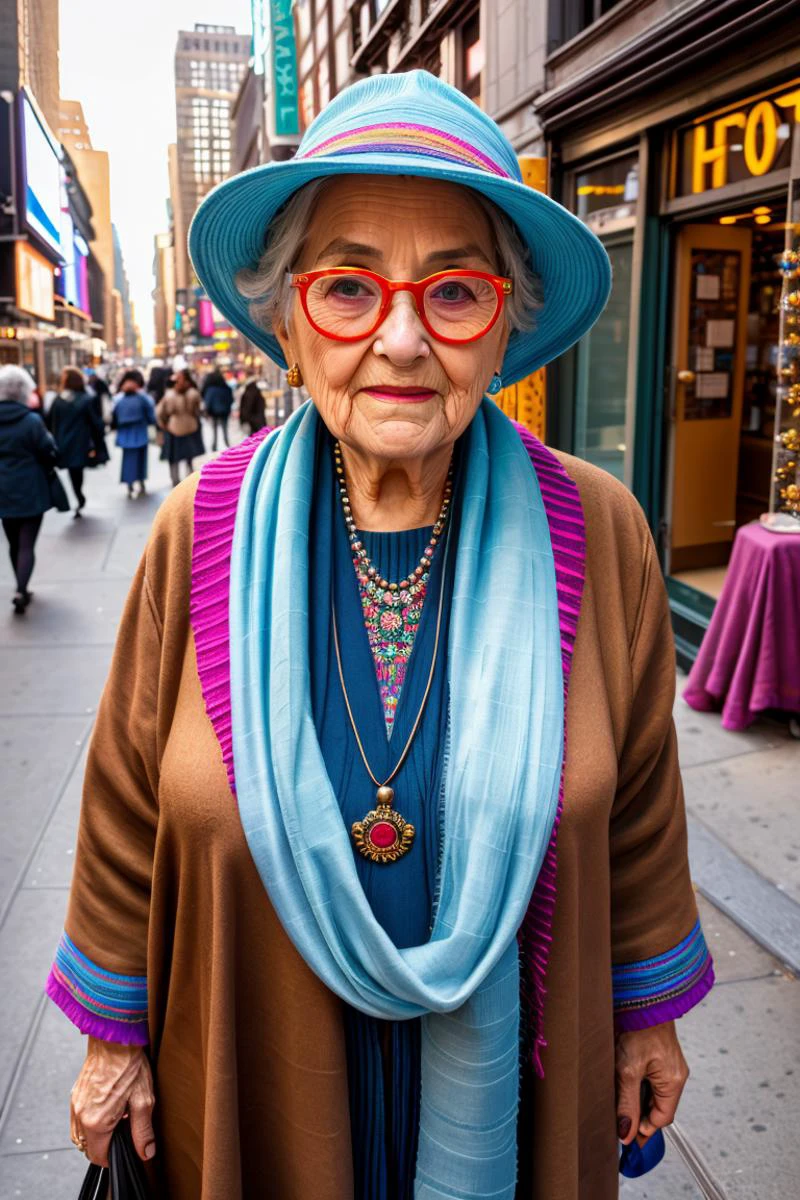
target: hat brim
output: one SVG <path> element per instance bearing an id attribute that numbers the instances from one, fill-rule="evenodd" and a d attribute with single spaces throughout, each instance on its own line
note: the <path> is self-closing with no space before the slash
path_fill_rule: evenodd
<path id="1" fill-rule="evenodd" d="M 264 251 L 268 228 L 277 213 L 296 191 L 313 180 L 340 175 L 409 175 L 455 182 L 478 192 L 502 209 L 516 224 L 531 253 L 533 267 L 542 280 L 544 303 L 535 315 L 535 328 L 511 333 L 503 364 L 503 384 L 512 384 L 562 354 L 589 330 L 606 304 L 611 286 L 611 267 L 601 242 L 581 221 L 555 201 L 517 181 L 457 165 L 431 161 L 412 154 L 365 154 L 292 160 L 258 166 L 221 183 L 201 202 L 189 230 L 189 250 L 198 278 L 216 307 L 238 330 L 283 368 L 287 365 L 275 335 L 252 321 L 248 300 L 236 289 L 235 276 L 240 269 L 256 265 Z"/>

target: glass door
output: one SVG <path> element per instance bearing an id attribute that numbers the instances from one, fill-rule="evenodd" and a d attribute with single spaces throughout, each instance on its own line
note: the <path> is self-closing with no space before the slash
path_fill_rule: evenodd
<path id="1" fill-rule="evenodd" d="M 671 438 L 669 572 L 722 565 L 727 559 L 736 524 L 737 479 L 744 386 L 752 232 L 748 229 L 709 224 L 691 224 L 680 229 L 677 240 L 673 360 L 674 398 Z"/>

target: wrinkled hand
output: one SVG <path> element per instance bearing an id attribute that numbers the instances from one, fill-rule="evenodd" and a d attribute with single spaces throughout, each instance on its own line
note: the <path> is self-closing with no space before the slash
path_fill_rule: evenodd
<path id="1" fill-rule="evenodd" d="M 74 1143 L 83 1149 L 90 1161 L 100 1166 L 108 1166 L 108 1154 L 112 1132 L 119 1121 L 127 1114 L 136 1151 L 143 1160 L 151 1159 L 156 1151 L 152 1120 L 152 1113 L 155 1101 L 151 1070 L 142 1047 L 116 1044 L 89 1037 L 86 1060 L 71 1093 L 71 1136 Z"/>
<path id="2" fill-rule="evenodd" d="M 644 1030 L 627 1032 L 618 1035 L 616 1042 L 616 1065 L 617 1117 L 619 1139 L 626 1145 L 636 1138 L 641 1146 L 656 1130 L 672 1123 L 689 1073 L 677 1036 L 674 1021 L 669 1021 Z M 653 1097 L 650 1115 L 643 1115 L 640 1110 L 640 1094 L 641 1084 L 644 1079 L 649 1081 Z"/>

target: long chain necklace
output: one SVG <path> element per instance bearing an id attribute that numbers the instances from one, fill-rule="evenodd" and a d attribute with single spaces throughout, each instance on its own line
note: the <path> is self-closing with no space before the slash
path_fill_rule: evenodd
<path id="1" fill-rule="evenodd" d="M 352 825 L 351 832 L 356 847 L 363 856 L 376 863 L 394 862 L 410 850 L 415 836 L 415 827 L 393 808 L 394 790 L 390 785 L 405 761 L 420 725 L 432 686 L 439 647 L 446 576 L 447 550 L 446 546 L 440 586 L 434 645 L 429 673 L 417 716 L 396 765 L 383 782 L 376 777 L 368 761 L 352 710 L 344 676 L 333 595 L 331 601 L 332 627 L 339 679 L 349 719 L 364 766 L 376 789 L 377 806 Z M 348 495 L 340 447 L 337 441 L 334 446 L 334 457 L 344 515 L 360 581 L 367 587 L 374 584 L 373 596 L 389 606 L 408 604 L 413 596 L 420 603 L 419 593 L 427 588 L 432 558 L 447 522 L 452 494 L 452 462 L 448 474 L 443 503 L 429 543 L 414 572 L 399 583 L 392 583 L 380 576 L 359 539 Z"/>

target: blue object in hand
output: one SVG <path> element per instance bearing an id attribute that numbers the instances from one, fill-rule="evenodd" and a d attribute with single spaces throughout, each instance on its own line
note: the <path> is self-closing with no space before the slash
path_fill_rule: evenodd
<path id="1" fill-rule="evenodd" d="M 619 1161 L 619 1173 L 628 1178 L 637 1178 L 647 1173 L 659 1164 L 665 1155 L 665 1141 L 662 1129 L 657 1129 L 642 1147 L 634 1140 L 628 1145 L 623 1147 Z"/>

